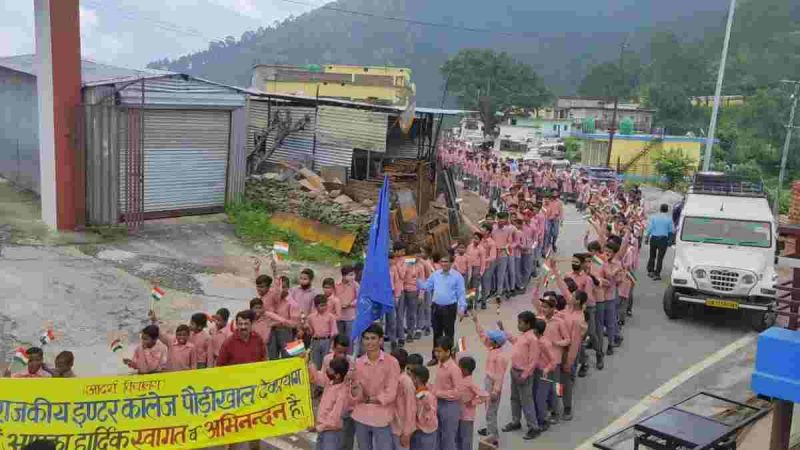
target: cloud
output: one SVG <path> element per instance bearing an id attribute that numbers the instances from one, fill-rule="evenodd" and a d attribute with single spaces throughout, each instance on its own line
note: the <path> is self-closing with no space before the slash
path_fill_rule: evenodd
<path id="1" fill-rule="evenodd" d="M 95 10 L 82 7 L 79 7 L 79 11 L 80 23 L 82 31 L 87 31 L 98 27 L 99 21 L 98 16 Z"/>

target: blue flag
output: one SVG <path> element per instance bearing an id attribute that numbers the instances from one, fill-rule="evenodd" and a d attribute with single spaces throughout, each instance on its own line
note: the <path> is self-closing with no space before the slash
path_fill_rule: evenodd
<path id="1" fill-rule="evenodd" d="M 376 212 L 370 230 L 368 246 L 357 302 L 357 314 L 353 325 L 351 338 L 354 340 L 360 337 L 364 330 L 386 313 L 394 308 L 394 301 L 390 278 L 389 261 L 390 238 L 389 229 L 389 184 L 388 177 L 384 177 L 384 181 L 380 193 Z"/>

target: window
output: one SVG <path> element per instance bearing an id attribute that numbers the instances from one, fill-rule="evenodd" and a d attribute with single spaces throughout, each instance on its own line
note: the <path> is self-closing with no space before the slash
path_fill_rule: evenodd
<path id="1" fill-rule="evenodd" d="M 766 222 L 748 221 L 699 217 L 686 217 L 681 228 L 681 237 L 683 241 L 752 247 L 769 248 L 772 240 L 770 223 Z"/>

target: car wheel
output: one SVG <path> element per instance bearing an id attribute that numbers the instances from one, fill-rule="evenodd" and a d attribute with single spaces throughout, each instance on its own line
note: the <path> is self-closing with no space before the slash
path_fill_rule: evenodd
<path id="1" fill-rule="evenodd" d="M 777 318 L 777 314 L 772 311 L 762 312 L 758 311 L 754 311 L 749 313 L 750 324 L 752 329 L 757 332 L 762 332 L 771 327 L 775 324 Z"/>
<path id="2" fill-rule="evenodd" d="M 669 319 L 678 319 L 685 316 L 687 310 L 686 306 L 677 300 L 676 293 L 674 287 L 670 286 L 665 289 L 663 296 L 663 308 L 666 315 Z"/>

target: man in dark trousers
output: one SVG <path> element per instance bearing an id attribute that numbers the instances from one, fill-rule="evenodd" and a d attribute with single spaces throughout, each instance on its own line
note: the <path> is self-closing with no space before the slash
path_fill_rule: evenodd
<path id="1" fill-rule="evenodd" d="M 645 234 L 645 239 L 649 246 L 649 256 L 647 266 L 648 275 L 654 280 L 660 280 L 663 260 L 667 250 L 670 245 L 675 230 L 672 218 L 669 214 L 669 206 L 663 203 L 660 207 L 660 213 L 650 217 Z"/>
<path id="2" fill-rule="evenodd" d="M 433 331 L 432 339 L 434 344 L 440 336 L 448 336 L 454 339 L 455 323 L 457 315 L 464 316 L 467 307 L 465 293 L 464 280 L 460 273 L 455 270 L 451 270 L 451 257 L 447 255 L 437 255 L 433 257 L 434 263 L 438 263 L 441 268 L 437 270 L 424 282 L 418 282 L 418 288 L 432 293 L 432 306 L 431 319 Z M 432 358 L 428 365 L 432 366 L 438 364 L 432 350 Z"/>

